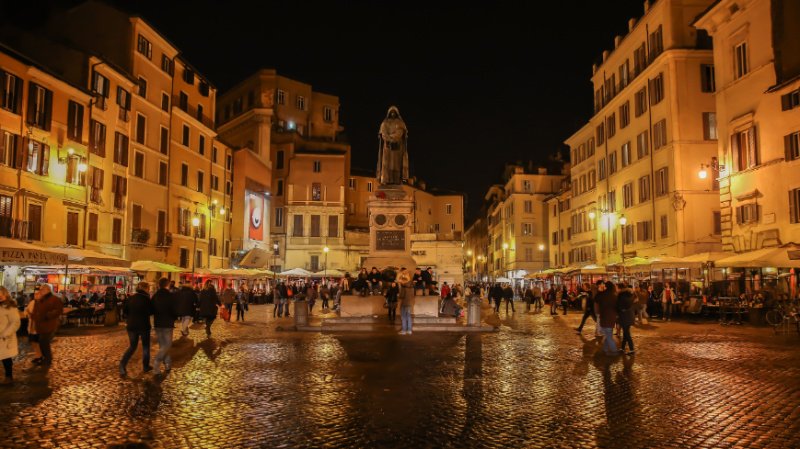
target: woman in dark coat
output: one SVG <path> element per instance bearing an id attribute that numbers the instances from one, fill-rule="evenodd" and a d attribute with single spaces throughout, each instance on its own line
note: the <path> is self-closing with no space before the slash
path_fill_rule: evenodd
<path id="1" fill-rule="evenodd" d="M 630 349 L 627 354 L 634 354 L 634 347 L 631 335 L 630 329 L 633 324 L 635 319 L 634 310 L 634 299 L 633 292 L 623 284 L 620 284 L 617 300 L 618 323 L 622 329 L 623 335 L 620 351 L 624 352 L 626 344 L 627 343 Z"/>
<path id="2" fill-rule="evenodd" d="M 211 336 L 211 326 L 217 315 L 218 309 L 221 304 L 219 297 L 215 289 L 212 281 L 208 280 L 205 285 L 199 296 L 199 316 L 205 320 L 207 338 Z"/>
<path id="3" fill-rule="evenodd" d="M 389 321 L 393 324 L 395 323 L 397 305 L 399 297 L 400 291 L 398 286 L 396 282 L 391 282 L 390 286 L 387 290 L 385 297 L 387 302 L 388 316 Z"/>

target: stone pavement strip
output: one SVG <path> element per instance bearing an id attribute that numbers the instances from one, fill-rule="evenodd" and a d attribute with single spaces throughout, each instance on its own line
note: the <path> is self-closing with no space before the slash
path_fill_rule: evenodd
<path id="1" fill-rule="evenodd" d="M 55 362 L 47 374 L 31 365 L 26 346 L 15 364 L 17 384 L 0 388 L 0 448 L 81 448 L 136 447 L 163 448 L 427 447 L 582 448 L 800 448 L 800 336 L 777 336 L 767 327 L 723 327 L 715 323 L 660 322 L 634 329 L 636 355 L 610 358 L 599 354 L 591 323 L 580 337 L 574 332 L 581 314 L 558 315 L 518 313 L 489 318 L 501 331 L 489 334 L 333 334 L 290 332 L 291 319 L 272 319 L 272 306 L 253 306 L 245 323 L 214 322 L 212 338 L 206 339 L 201 325 L 194 325 L 190 337 L 175 340 L 173 369 L 162 381 L 141 372 L 141 350 L 133 356 L 126 380 L 117 375 L 118 360 L 128 343 L 124 328 L 84 327 L 63 330 L 54 342 Z"/>

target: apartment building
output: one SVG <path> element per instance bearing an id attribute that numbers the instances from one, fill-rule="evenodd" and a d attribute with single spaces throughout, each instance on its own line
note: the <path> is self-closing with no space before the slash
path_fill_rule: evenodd
<path id="1" fill-rule="evenodd" d="M 627 257 L 664 255 L 681 256 L 720 249 L 718 186 L 714 173 L 703 180 L 697 176 L 700 166 L 716 166 L 717 126 L 714 97 L 714 64 L 709 36 L 692 28 L 692 22 L 712 1 L 661 0 L 645 3 L 644 17 L 628 20 L 628 35 L 615 37 L 614 50 L 603 52 L 602 63 L 593 67 L 594 114 L 590 121 L 564 142 L 571 148 L 571 201 L 570 215 L 572 263 L 581 265 L 593 262 L 600 264 L 616 263 Z"/>
<path id="2" fill-rule="evenodd" d="M 571 177 L 568 175 L 562 179 L 559 191 L 545 198 L 545 202 L 548 212 L 548 228 L 550 242 L 548 253 L 548 259 L 551 267 L 563 267 L 575 263 L 579 263 L 585 260 L 593 260 L 595 256 L 596 245 L 594 240 L 595 236 L 592 232 L 588 235 L 591 240 L 589 244 L 578 240 L 575 245 L 577 249 L 573 247 L 572 236 L 573 214 L 571 208 L 572 189 L 571 184 Z"/>
<path id="3" fill-rule="evenodd" d="M 722 245 L 725 251 L 745 252 L 790 242 L 800 242 L 800 178 L 796 175 L 800 164 L 800 28 L 800 4 L 795 1 L 773 0 L 721 0 L 713 3 L 695 22 L 696 27 L 707 32 L 713 38 L 715 76 L 713 80 L 716 102 L 718 142 L 717 155 L 718 164 L 705 168 L 709 182 L 719 182 L 721 215 Z"/>
<path id="4" fill-rule="evenodd" d="M 345 184 L 350 166 L 350 145 L 339 135 L 343 130 L 338 121 L 339 101 L 338 97 L 314 91 L 311 85 L 281 76 L 274 70 L 260 70 L 222 95 L 217 113 L 220 134 L 233 145 L 246 147 L 271 167 L 272 177 L 266 174 L 260 182 L 268 186 L 269 234 L 273 245 L 278 244 L 277 255 L 271 263 L 275 269 L 300 267 L 314 271 L 322 270 L 327 258 L 327 267 L 339 269 L 349 265 L 349 253 L 345 246 Z M 237 243 L 232 250 L 241 250 Z"/>

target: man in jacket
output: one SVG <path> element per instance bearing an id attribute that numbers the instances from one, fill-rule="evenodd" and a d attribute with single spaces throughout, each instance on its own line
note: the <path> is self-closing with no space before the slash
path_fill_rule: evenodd
<path id="1" fill-rule="evenodd" d="M 617 320 L 617 297 L 613 283 L 606 281 L 603 286 L 598 285 L 598 294 L 595 299 L 595 303 L 596 311 L 599 316 L 600 327 L 604 337 L 603 344 L 603 348 L 606 355 L 612 356 L 618 354 L 618 349 L 614 340 L 613 335 L 614 327 Z"/>
<path id="2" fill-rule="evenodd" d="M 580 334 L 588 318 L 591 317 L 596 324 L 597 322 L 597 317 L 595 313 L 594 302 L 595 298 L 595 294 L 590 288 L 585 289 L 586 297 L 586 301 L 584 313 L 580 325 L 576 329 L 577 333 Z M 597 281 L 598 288 L 604 281 Z"/>
<path id="3" fill-rule="evenodd" d="M 159 346 L 159 350 L 155 357 L 154 370 L 154 375 L 160 375 L 160 367 L 163 362 L 165 366 L 165 370 L 169 371 L 171 368 L 172 360 L 168 352 L 172 346 L 174 323 L 177 317 L 175 296 L 169 289 L 169 281 L 166 277 L 159 280 L 159 289 L 154 295 L 152 300 L 154 311 L 154 323 L 155 331 Z"/>
<path id="4" fill-rule="evenodd" d="M 506 310 L 506 315 L 508 315 L 508 309 L 510 303 L 513 314 L 515 312 L 514 305 L 514 291 L 510 285 L 506 285 L 503 289 L 503 293 L 502 296 L 505 300 Z"/>
<path id="5" fill-rule="evenodd" d="M 195 306 L 198 300 L 197 294 L 195 292 L 188 283 L 184 283 L 181 287 L 175 294 L 176 309 L 175 311 L 181 323 L 181 333 L 183 337 L 187 337 L 189 334 L 189 326 L 191 323 L 194 316 Z"/>
<path id="6" fill-rule="evenodd" d="M 39 336 L 39 344 L 42 355 L 42 366 L 50 366 L 52 362 L 51 342 L 56 331 L 60 323 L 60 317 L 63 312 L 63 303 L 53 294 L 50 284 L 41 284 L 34 295 L 35 300 L 32 319 L 36 330 Z"/>
<path id="7" fill-rule="evenodd" d="M 146 282 L 142 281 L 137 285 L 137 289 L 135 294 L 131 296 L 125 306 L 127 328 L 127 332 L 129 337 L 129 347 L 125 352 L 120 362 L 119 370 L 122 377 L 127 374 L 126 368 L 129 361 L 138 346 L 139 339 L 142 339 L 142 356 L 143 372 L 148 372 L 152 370 L 150 363 L 150 334 L 151 328 L 150 317 L 154 312 L 153 306 L 148 291 L 150 285 Z"/>
<path id="8" fill-rule="evenodd" d="M 415 304 L 415 286 L 413 285 L 412 278 L 410 274 L 405 267 L 401 267 L 401 270 L 396 279 L 400 289 L 401 330 L 400 335 L 408 335 L 412 334 L 412 327 L 413 323 L 412 318 L 412 311 Z"/>
<path id="9" fill-rule="evenodd" d="M 661 294 L 661 301 L 663 313 L 662 314 L 662 321 L 670 321 L 672 316 L 673 304 L 675 299 L 674 292 L 671 287 L 667 281 Z"/>
<path id="10" fill-rule="evenodd" d="M 413 275 L 412 280 L 415 295 L 418 293 L 420 296 L 424 294 L 425 285 L 424 281 L 424 277 L 420 268 L 418 267 Z"/>
<path id="11" fill-rule="evenodd" d="M 222 294 L 222 303 L 228 311 L 228 318 L 224 321 L 230 322 L 230 319 L 233 306 L 234 303 L 237 302 L 237 292 L 233 289 L 233 285 L 229 284 L 227 288 L 225 288 Z M 241 289 L 241 294 L 245 296 L 246 301 L 247 293 L 244 284 L 242 284 Z"/>
<path id="12" fill-rule="evenodd" d="M 494 309 L 496 314 L 499 314 L 500 306 L 503 296 L 503 288 L 498 284 L 494 284 L 490 291 L 489 295 L 490 301 L 494 301 L 495 306 Z"/>
<path id="13" fill-rule="evenodd" d="M 422 276 L 424 284 L 425 290 L 424 295 L 435 294 L 432 268 L 428 267 L 425 271 L 422 272 Z"/>
<path id="14" fill-rule="evenodd" d="M 204 319 L 205 323 L 207 337 L 211 337 L 211 326 L 217 315 L 218 309 L 221 303 L 211 280 L 207 280 L 205 287 L 201 292 L 199 298 L 199 316 Z"/>
<path id="15" fill-rule="evenodd" d="M 381 291 L 381 273 L 377 269 L 377 267 L 372 267 L 371 271 L 368 276 L 370 294 L 375 294 L 376 291 L 379 292 Z"/>

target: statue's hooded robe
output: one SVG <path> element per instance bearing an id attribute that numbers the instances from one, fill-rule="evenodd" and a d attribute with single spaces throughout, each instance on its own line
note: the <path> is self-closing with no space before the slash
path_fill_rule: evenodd
<path id="1" fill-rule="evenodd" d="M 398 185 L 409 178 L 409 171 L 407 147 L 408 130 L 400 115 L 397 107 L 391 106 L 387 112 L 387 116 L 381 125 L 379 133 L 379 151 L 377 169 L 377 177 L 381 185 Z"/>

